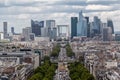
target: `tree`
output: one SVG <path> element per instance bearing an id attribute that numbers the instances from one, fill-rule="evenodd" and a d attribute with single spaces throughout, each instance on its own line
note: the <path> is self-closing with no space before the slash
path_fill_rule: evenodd
<path id="1" fill-rule="evenodd" d="M 53 64 L 50 62 L 50 58 L 46 56 L 44 59 L 44 64 L 43 64 L 35 69 L 34 71 L 34 75 L 28 80 L 53 80 L 53 76 L 55 75 L 55 71 L 57 68 L 57 64 Z"/>
<path id="2" fill-rule="evenodd" d="M 86 68 L 79 62 L 74 62 L 76 63 L 71 63 L 69 67 L 70 72 L 70 76 L 72 80 L 95 80 L 95 79 L 91 73 L 90 75 L 90 72 L 86 69 L 88 68 Z"/>
<path id="3" fill-rule="evenodd" d="M 67 44 L 66 47 L 66 53 L 68 57 L 72 57 L 76 55 L 75 54 L 72 50 L 69 44 Z"/>
<path id="4" fill-rule="evenodd" d="M 60 45 L 58 43 L 57 45 L 53 47 L 51 54 L 51 57 L 55 57 L 53 58 L 58 57 L 60 50 Z"/>
<path id="5" fill-rule="evenodd" d="M 33 75 L 29 80 L 42 80 L 43 76 L 41 73 L 37 73 Z"/>

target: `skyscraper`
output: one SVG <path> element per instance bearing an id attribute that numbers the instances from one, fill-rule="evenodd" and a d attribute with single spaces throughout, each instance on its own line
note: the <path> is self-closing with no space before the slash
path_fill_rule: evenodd
<path id="1" fill-rule="evenodd" d="M 89 23 L 90 31 L 90 37 L 93 37 L 94 36 L 93 27 L 93 22 L 91 22 Z"/>
<path id="2" fill-rule="evenodd" d="M 47 36 L 51 39 L 56 39 L 57 35 L 57 32 L 56 34 L 57 30 L 55 23 L 55 20 L 46 20 L 46 24 Z"/>
<path id="3" fill-rule="evenodd" d="M 112 34 L 114 34 L 114 30 L 113 21 L 110 19 L 108 19 L 107 22 L 107 27 L 111 27 L 112 31 Z"/>
<path id="4" fill-rule="evenodd" d="M 55 26 L 55 20 L 46 20 L 46 27 L 50 28 L 54 28 Z"/>
<path id="5" fill-rule="evenodd" d="M 11 33 L 14 35 L 15 34 L 14 29 L 14 27 L 11 27 Z"/>
<path id="6" fill-rule="evenodd" d="M 89 21 L 89 17 L 85 17 L 85 18 L 87 21 L 87 37 L 90 37 L 90 26 Z"/>
<path id="7" fill-rule="evenodd" d="M 74 38 L 72 37 L 77 36 L 77 26 L 78 18 L 76 17 L 71 17 L 71 38 Z"/>
<path id="8" fill-rule="evenodd" d="M 54 41 L 57 37 L 57 28 L 55 26 L 52 30 L 52 39 L 54 39 Z"/>
<path id="9" fill-rule="evenodd" d="M 47 36 L 51 38 L 52 34 L 51 34 L 53 29 L 55 26 L 55 20 L 46 20 L 46 23 L 47 33 L 48 31 Z"/>
<path id="10" fill-rule="evenodd" d="M 3 26 L 4 38 L 7 38 L 8 37 L 7 30 L 7 22 L 3 22 Z"/>
<path id="11" fill-rule="evenodd" d="M 49 37 L 47 35 L 48 31 L 46 30 L 49 30 L 45 27 L 44 27 L 42 28 L 41 29 L 41 37 Z"/>
<path id="12" fill-rule="evenodd" d="M 27 28 L 23 28 L 22 33 L 26 41 L 29 41 L 30 39 L 30 34 L 32 31 L 31 32 L 31 27 L 25 27 Z"/>
<path id="13" fill-rule="evenodd" d="M 82 13 L 82 10 L 79 14 L 79 19 L 77 25 L 77 36 L 79 37 L 86 36 L 87 38 L 87 21 L 84 17 Z"/>
<path id="14" fill-rule="evenodd" d="M 107 23 L 101 23 L 101 34 L 103 34 L 103 29 L 107 27 Z"/>
<path id="15" fill-rule="evenodd" d="M 86 21 L 87 19 L 87 25 L 89 22 L 89 17 L 85 17 Z"/>
<path id="16" fill-rule="evenodd" d="M 100 18 L 99 20 L 97 16 L 94 16 L 94 23 L 93 27 L 94 25 L 93 29 L 95 34 L 100 34 L 100 26 L 101 22 L 100 24 Z"/>
<path id="17" fill-rule="evenodd" d="M 35 36 L 41 36 L 41 28 L 44 27 L 44 21 L 39 21 L 41 22 L 31 20 L 31 24 L 32 32 L 33 34 L 34 32 Z"/>
<path id="18" fill-rule="evenodd" d="M 111 41 L 112 39 L 112 31 L 111 27 L 104 27 L 103 30 L 103 41 Z"/>

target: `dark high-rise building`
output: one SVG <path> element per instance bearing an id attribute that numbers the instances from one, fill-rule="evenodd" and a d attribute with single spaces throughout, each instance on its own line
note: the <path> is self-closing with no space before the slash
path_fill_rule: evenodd
<path id="1" fill-rule="evenodd" d="M 86 21 L 87 19 L 87 25 L 89 22 L 89 17 L 85 17 Z"/>
<path id="2" fill-rule="evenodd" d="M 33 34 L 34 32 L 35 36 L 41 36 L 41 28 L 44 27 L 44 21 L 39 21 L 41 22 L 31 20 L 31 24 L 32 32 Z"/>
<path id="3" fill-rule="evenodd" d="M 52 39 L 54 39 L 55 40 L 57 36 L 57 28 L 55 26 L 52 31 Z"/>
<path id="4" fill-rule="evenodd" d="M 93 21 L 91 25 L 90 23 L 90 26 L 91 30 L 90 28 L 91 33 L 91 37 L 98 36 L 99 35 L 100 37 L 101 33 L 102 35 L 101 28 L 102 30 L 101 21 L 98 17 L 99 16 L 94 16 L 94 21 Z"/>
<path id="5" fill-rule="evenodd" d="M 8 37 L 7 32 L 7 22 L 3 22 L 3 26 L 4 38 L 7 38 Z"/>
<path id="6" fill-rule="evenodd" d="M 107 21 L 107 27 L 111 27 L 112 31 L 112 34 L 114 34 L 114 30 L 113 21 L 109 19 Z"/>
<path id="7" fill-rule="evenodd" d="M 100 34 L 100 19 L 96 16 L 94 16 L 94 23 L 93 27 L 94 25 L 93 29 L 95 34 Z"/>
<path id="8" fill-rule="evenodd" d="M 87 21 L 87 37 L 90 37 L 90 26 L 89 21 L 89 17 L 85 17 L 85 18 Z"/>
<path id="9" fill-rule="evenodd" d="M 74 38 L 72 37 L 77 36 L 77 26 L 78 18 L 76 17 L 71 17 L 71 38 Z"/>
<path id="10" fill-rule="evenodd" d="M 11 33 L 14 35 L 15 34 L 14 29 L 14 27 L 11 27 Z"/>
<path id="11" fill-rule="evenodd" d="M 112 31 L 110 27 L 106 27 L 104 28 L 103 29 L 103 41 L 111 41 L 112 39 Z"/>

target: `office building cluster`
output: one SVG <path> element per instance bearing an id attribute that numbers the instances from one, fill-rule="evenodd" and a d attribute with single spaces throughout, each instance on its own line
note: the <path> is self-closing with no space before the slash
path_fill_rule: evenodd
<path id="1" fill-rule="evenodd" d="M 52 41 L 54 41 L 60 39 L 76 39 L 76 38 L 80 40 L 84 38 L 86 41 L 86 38 L 95 39 L 103 41 L 111 41 L 115 40 L 120 41 L 120 34 L 116 34 L 114 31 L 114 27 L 113 22 L 111 19 L 107 19 L 106 23 L 102 22 L 100 18 L 97 17 L 99 16 L 94 16 L 93 21 L 90 21 L 90 18 L 86 16 L 84 16 L 82 12 L 83 11 L 79 12 L 79 17 L 71 17 L 71 26 L 65 24 L 63 25 L 57 25 L 55 20 L 51 20 L 37 21 L 31 20 L 31 25 L 30 27 L 26 27 L 22 29 L 22 33 L 18 34 L 19 33 L 15 33 L 14 28 L 15 27 L 11 27 L 11 31 L 12 32 L 8 33 L 8 24 L 7 22 L 3 22 L 3 32 L 0 32 L 0 40 L 15 41 L 34 41 L 35 39 L 35 37 L 47 37 Z"/>
<path id="2" fill-rule="evenodd" d="M 61 38 L 68 39 L 70 35 L 69 30 L 69 25 L 56 25 L 56 21 L 54 20 L 38 21 L 31 20 L 31 27 L 28 27 L 22 28 L 22 33 L 15 33 L 14 28 L 15 27 L 11 27 L 11 32 L 8 32 L 8 24 L 7 22 L 3 22 L 3 32 L 0 32 L 0 41 L 34 41 L 36 37 L 45 37 L 43 38 L 47 37 L 51 40 L 54 41 Z"/>
<path id="3" fill-rule="evenodd" d="M 15 35 L 16 34 L 14 30 L 14 27 L 11 27 L 11 32 L 9 34 L 8 29 L 8 23 L 7 22 L 3 22 L 3 32 L 0 32 L 0 42 L 1 40 L 8 41 L 9 41 L 11 35 Z"/>
<path id="4" fill-rule="evenodd" d="M 23 36 L 22 40 L 25 41 L 31 41 L 35 40 L 35 37 L 47 37 L 51 40 L 55 40 L 62 37 L 67 38 L 69 37 L 69 31 L 68 27 L 70 26 L 66 25 L 56 25 L 56 24 L 55 20 L 51 20 L 41 21 L 35 21 L 31 20 L 31 27 L 29 27 L 23 28 L 22 33 L 22 38 Z M 64 32 L 61 30 L 66 29 L 64 28 L 68 28 L 65 30 L 68 30 Z"/>
<path id="5" fill-rule="evenodd" d="M 99 40 L 108 41 L 112 41 L 113 39 L 114 30 L 113 21 L 110 19 L 107 20 L 107 23 L 103 23 L 98 17 L 99 16 L 94 16 L 93 22 L 91 22 L 89 21 L 89 17 L 84 17 L 82 12 L 83 11 L 79 12 L 79 18 L 77 17 L 71 17 L 71 38 L 78 37 L 82 37 L 93 38 L 98 37 L 101 39 Z"/>
<path id="6" fill-rule="evenodd" d="M 69 36 L 69 26 L 67 25 L 56 25 L 56 21 L 55 20 L 51 20 L 41 21 L 40 22 L 31 20 L 31 24 L 32 32 L 33 34 L 34 32 L 35 36 L 40 37 L 49 37 L 51 41 L 52 40 L 56 40 L 58 38 L 65 37 L 63 38 L 68 38 Z M 63 29 L 66 29 L 65 33 L 64 31 L 63 33 Z"/>

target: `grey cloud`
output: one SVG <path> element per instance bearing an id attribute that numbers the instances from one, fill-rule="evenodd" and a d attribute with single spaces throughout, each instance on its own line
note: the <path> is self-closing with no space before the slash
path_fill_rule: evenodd
<path id="1" fill-rule="evenodd" d="M 42 14 L 57 13 L 77 13 L 82 10 L 86 13 L 98 12 L 109 11 L 114 11 L 119 9 L 115 7 L 111 9 L 101 10 L 86 10 L 85 7 L 79 8 L 75 8 L 71 6 L 66 6 L 68 7 L 55 5 L 54 6 L 50 6 L 50 8 L 46 7 L 48 6 L 40 7 L 35 7 L 31 8 L 22 6 L 17 7 L 13 6 L 15 7 L 4 8 L 0 8 L 1 13 L 0 14 L 1 15 L 10 15 L 25 14 Z M 34 10 L 37 8 L 38 9 L 42 8 L 40 9 L 42 10 L 38 11 Z"/>
<path id="2" fill-rule="evenodd" d="M 36 1 L 32 0 L 34 1 L 30 1 L 22 0 L 24 1 L 18 0 L 9 0 L 7 1 L 0 1 L 0 8 L 3 7 L 7 7 L 20 6 L 26 7 L 27 6 L 33 6 L 46 4 L 48 2 L 40 1 Z"/>
<path id="3" fill-rule="evenodd" d="M 28 3 L 30 2 L 26 3 L 14 3 L 16 2 L 11 3 L 11 6 L 25 6 L 23 7 L 29 6 L 27 7 L 32 6 L 38 6 L 48 4 L 46 2 L 40 1 L 34 1 L 36 2 L 32 2 Z"/>
<path id="4" fill-rule="evenodd" d="M 9 5 L 14 6 L 32 6 L 38 4 L 35 2 L 31 2 L 33 3 L 12 3 Z"/>
<path id="5" fill-rule="evenodd" d="M 1 5 L 0 9 L 1 11 L 2 6 L 3 7 L 9 7 L 5 9 L 5 8 L 4 9 L 4 11 L 2 8 L 2 12 L 0 14 L 17 14 L 26 13 L 33 14 L 37 13 L 35 14 L 40 13 L 48 13 L 61 12 L 65 12 L 69 13 L 74 12 L 79 12 L 81 10 L 85 10 L 85 12 L 95 12 L 99 11 L 97 12 L 104 11 L 111 11 L 109 10 L 87 10 L 85 9 L 86 5 L 93 5 L 91 4 L 98 5 L 98 4 L 105 5 L 109 5 L 114 7 L 110 10 L 115 10 L 120 9 L 119 7 L 118 7 L 120 1 L 109 1 L 111 0 L 107 1 L 102 1 L 104 0 L 100 1 L 95 1 L 79 0 L 68 0 L 70 1 L 66 0 L 56 1 L 52 3 L 51 3 L 48 1 L 43 2 L 45 1 L 35 1 L 21 2 L 12 0 L 8 2 L 7 1 L 7 6 L 5 3 L 3 4 L 0 3 L 0 7 Z M 36 12 L 33 10 L 33 12 L 31 11 L 26 11 L 26 7 L 32 7 L 30 6 L 34 7 L 38 7 L 43 6 L 45 7 L 42 7 L 42 11 Z M 83 8 L 76 9 L 71 6 L 81 6 L 85 7 Z M 47 8 L 46 7 L 46 6 L 50 6 L 53 7 L 49 9 Z M 118 4 L 117 6 L 114 6 L 114 4 Z M 68 6 L 66 9 L 65 6 Z M 11 7 L 13 8 L 10 8 Z M 8 10 L 9 9 L 11 10 Z"/>
<path id="6" fill-rule="evenodd" d="M 7 7 L 11 7 L 7 5 L 6 6 L 5 1 L 0 1 L 0 8 Z"/>
<path id="7" fill-rule="evenodd" d="M 95 4 L 98 5 L 107 5 L 116 4 L 120 4 L 120 0 L 108 0 L 110 1 L 106 0 L 94 0 L 90 1 L 90 0 L 89 1 L 85 0 L 67 0 L 63 1 L 64 0 L 60 1 L 56 1 L 55 3 L 49 5 L 78 5 L 83 6 Z"/>
<path id="8" fill-rule="evenodd" d="M 49 5 L 78 5 L 83 6 L 87 5 L 86 0 L 67 0 L 63 1 L 64 0 L 60 1 L 57 1 L 52 4 Z"/>
<path id="9" fill-rule="evenodd" d="M 120 0 L 108 0 L 110 1 L 106 0 L 100 0 L 96 1 L 88 1 L 87 4 L 91 4 L 102 5 L 107 5 L 116 4 L 120 4 Z"/>
<path id="10" fill-rule="evenodd" d="M 11 6 L 7 6 L 3 4 L 0 4 L 0 8 L 5 7 L 9 7 Z"/>

